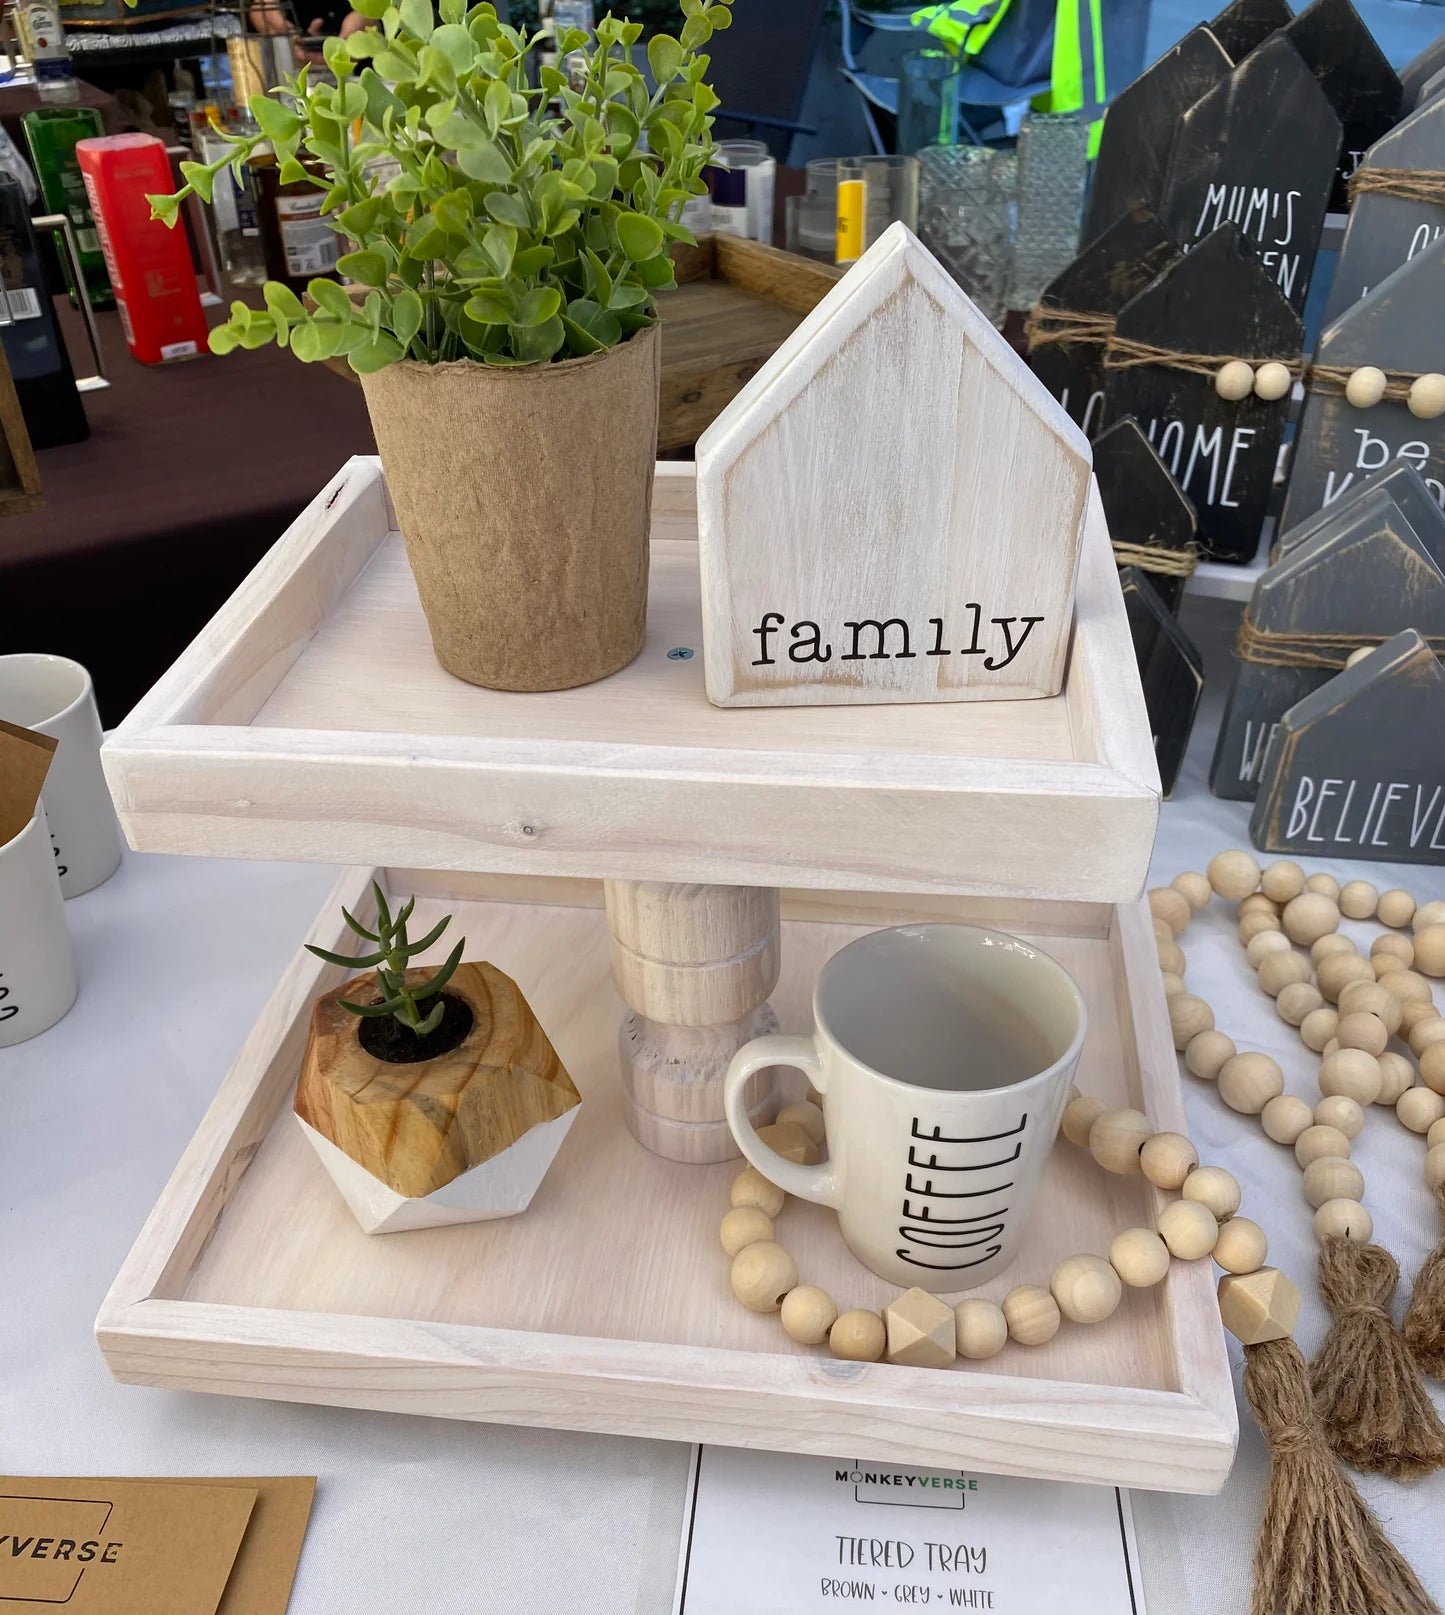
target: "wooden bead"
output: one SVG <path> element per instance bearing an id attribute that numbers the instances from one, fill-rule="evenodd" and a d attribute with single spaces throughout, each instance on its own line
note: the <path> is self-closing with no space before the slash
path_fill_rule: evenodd
<path id="1" fill-rule="evenodd" d="M 1350 374 L 1345 387 L 1345 395 L 1348 402 L 1358 408 L 1370 408 L 1379 404 L 1385 395 L 1388 379 L 1384 371 L 1377 366 L 1359 366 Z"/>
<path id="2" fill-rule="evenodd" d="M 1326 1001 L 1335 1003 L 1346 986 L 1357 983 L 1375 984 L 1374 970 L 1368 961 L 1356 953 L 1334 953 L 1319 961 L 1316 968 L 1316 985 Z"/>
<path id="3" fill-rule="evenodd" d="M 1186 970 L 1185 955 L 1175 942 L 1156 939 L 1156 951 L 1161 970 L 1183 977 Z"/>
<path id="4" fill-rule="evenodd" d="M 857 1309 L 840 1314 L 829 1332 L 829 1346 L 834 1356 L 847 1361 L 876 1362 L 882 1357 L 886 1344 L 886 1331 L 881 1315 L 872 1311 Z"/>
<path id="5" fill-rule="evenodd" d="M 1395 970 L 1408 969 L 1413 965 L 1413 944 L 1408 937 L 1393 932 L 1380 935 L 1372 945 L 1369 957 L 1377 978 Z"/>
<path id="6" fill-rule="evenodd" d="M 1108 1110 L 1101 1101 L 1091 1096 L 1079 1095 L 1066 1105 L 1061 1122 L 1061 1129 L 1069 1142 L 1081 1148 L 1088 1148 L 1091 1129 L 1095 1121 Z"/>
<path id="7" fill-rule="evenodd" d="M 1427 372 L 1417 376 L 1411 383 L 1406 398 L 1407 407 L 1414 416 L 1421 419 L 1432 420 L 1445 414 L 1445 375 L 1438 372 Z"/>
<path id="8" fill-rule="evenodd" d="M 1005 1296 L 1001 1304 L 1008 1326 L 1010 1338 L 1019 1344 L 1029 1346 L 1044 1344 L 1056 1334 L 1061 1324 L 1061 1313 L 1051 1293 L 1040 1286 L 1027 1284 L 1016 1287 Z"/>
<path id="9" fill-rule="evenodd" d="M 825 1123 L 823 1110 L 816 1104 L 806 1100 L 787 1104 L 779 1109 L 776 1119 L 777 1125 L 792 1124 L 801 1128 L 815 1145 L 822 1146 L 825 1138 Z"/>
<path id="10" fill-rule="evenodd" d="M 1220 1096 L 1229 1107 L 1243 1114 L 1259 1114 L 1267 1103 L 1283 1091 L 1284 1081 L 1280 1067 L 1272 1058 L 1259 1052 L 1248 1051 L 1234 1056 L 1220 1069 L 1217 1080 Z"/>
<path id="11" fill-rule="evenodd" d="M 1435 924 L 1416 930 L 1413 941 L 1414 953 L 1413 968 L 1426 976 L 1437 979 L 1445 975 L 1445 925 Z"/>
<path id="12" fill-rule="evenodd" d="M 1207 877 L 1196 871 L 1186 871 L 1176 875 L 1170 883 L 1172 887 L 1183 895 L 1194 913 L 1201 912 L 1212 899 L 1213 890 Z"/>
<path id="13" fill-rule="evenodd" d="M 1415 1073 L 1408 1059 L 1401 1055 L 1388 1050 L 1378 1058 L 1382 1079 L 1381 1091 L 1376 1100 L 1376 1104 L 1393 1108 L 1404 1093 L 1415 1083 Z"/>
<path id="14" fill-rule="evenodd" d="M 1242 919 L 1254 913 L 1262 913 L 1272 918 L 1278 928 L 1281 906 L 1261 892 L 1254 892 L 1240 901 L 1236 911 L 1236 919 Z"/>
<path id="15" fill-rule="evenodd" d="M 1329 1238 L 1347 1238 L 1360 1243 L 1369 1243 L 1373 1234 L 1373 1220 L 1367 1209 L 1356 1200 L 1341 1198 L 1325 1202 L 1316 1209 L 1313 1226 L 1315 1237 L 1322 1242 Z"/>
<path id="16" fill-rule="evenodd" d="M 1218 853 L 1207 866 L 1207 877 L 1215 893 L 1226 899 L 1241 901 L 1258 888 L 1260 873 L 1259 865 L 1251 854 L 1241 849 Z"/>
<path id="17" fill-rule="evenodd" d="M 1427 1187 L 1433 1192 L 1445 1184 L 1445 1143 L 1434 1145 L 1427 1153 L 1424 1166 L 1424 1174 Z"/>
<path id="18" fill-rule="evenodd" d="M 1324 895 L 1337 902 L 1341 888 L 1339 882 L 1330 874 L 1322 872 L 1306 877 L 1306 891 Z"/>
<path id="19" fill-rule="evenodd" d="M 1428 1088 L 1416 1086 L 1406 1091 L 1397 1102 L 1396 1113 L 1399 1120 L 1409 1130 L 1422 1135 L 1427 1133 L 1432 1125 L 1445 1116 L 1445 1097 Z"/>
<path id="20" fill-rule="evenodd" d="M 1186 897 L 1171 885 L 1150 890 L 1147 897 L 1149 908 L 1154 917 L 1164 921 L 1174 936 L 1180 935 L 1187 927 L 1193 915 L 1193 910 Z"/>
<path id="21" fill-rule="evenodd" d="M 1382 1020 L 1375 1014 L 1368 1012 L 1354 1012 L 1342 1016 L 1335 1036 L 1341 1049 L 1352 1049 L 1364 1051 L 1375 1057 L 1384 1052 L 1389 1039 L 1389 1033 Z"/>
<path id="22" fill-rule="evenodd" d="M 1218 1223 L 1209 1209 L 1198 1202 L 1180 1199 L 1164 1207 L 1156 1220 L 1157 1231 L 1174 1257 L 1183 1260 L 1197 1260 L 1209 1255 L 1213 1250 L 1218 1234 Z"/>
<path id="23" fill-rule="evenodd" d="M 1172 942 L 1174 938 L 1174 933 L 1165 921 L 1157 917 L 1152 917 L 1151 922 L 1152 933 L 1157 944 L 1164 942 Z"/>
<path id="24" fill-rule="evenodd" d="M 1421 1079 L 1426 1087 L 1438 1094 L 1445 1094 L 1445 1043 L 1433 1042 L 1425 1048 L 1419 1059 L 1419 1068 Z"/>
<path id="25" fill-rule="evenodd" d="M 1401 1035 L 1407 1038 L 1417 1025 L 1422 1021 L 1439 1018 L 1440 1012 L 1433 1002 L 1415 998 L 1407 998 L 1401 1002 L 1401 1016 L 1400 1029 Z"/>
<path id="26" fill-rule="evenodd" d="M 993 1357 L 1002 1350 L 1008 1339 L 1008 1324 L 1001 1307 L 993 1302 L 979 1298 L 968 1298 L 959 1302 L 954 1309 L 956 1348 L 959 1356 L 971 1360 L 981 1360 Z"/>
<path id="27" fill-rule="evenodd" d="M 1323 999 L 1317 988 L 1308 981 L 1288 984 L 1280 991 L 1275 1000 L 1276 1010 L 1282 1020 L 1293 1026 L 1299 1027 L 1307 1015 L 1323 1006 Z"/>
<path id="28" fill-rule="evenodd" d="M 1332 1037 L 1326 1044 L 1322 1053 L 1324 1057 L 1334 1053 L 1338 1050 L 1339 1046 L 1337 1037 Z"/>
<path id="29" fill-rule="evenodd" d="M 1226 1274 L 1219 1282 L 1218 1297 L 1221 1320 L 1226 1328 L 1246 1346 L 1291 1336 L 1298 1318 L 1301 1298 L 1299 1290 L 1287 1276 L 1277 1269 L 1265 1267 L 1248 1274 Z"/>
<path id="30" fill-rule="evenodd" d="M 1428 980 L 1421 974 L 1412 969 L 1389 972 L 1379 978 L 1378 985 L 1402 1001 L 1413 1000 L 1423 1002 L 1433 1002 L 1433 993 Z"/>
<path id="31" fill-rule="evenodd" d="M 1376 646 L 1363 645 L 1350 652 L 1347 656 L 1345 664 L 1347 668 L 1355 665 L 1369 655 Z"/>
<path id="32" fill-rule="evenodd" d="M 720 1241 L 723 1249 L 729 1257 L 734 1257 L 749 1244 L 773 1241 L 774 1230 L 772 1220 L 761 1210 L 753 1206 L 734 1207 L 724 1214 L 720 1229 Z"/>
<path id="33" fill-rule="evenodd" d="M 1127 1175 L 1141 1172 L 1140 1151 L 1154 1130 L 1148 1120 L 1140 1111 L 1125 1108 L 1104 1112 L 1094 1123 L 1089 1134 L 1089 1149 L 1100 1166 L 1111 1172 Z"/>
<path id="34" fill-rule="evenodd" d="M 1375 914 L 1379 895 L 1378 890 L 1372 883 L 1362 880 L 1346 882 L 1340 891 L 1339 905 L 1342 915 L 1353 920 L 1367 920 Z"/>
<path id="35" fill-rule="evenodd" d="M 814 1165 L 821 1159 L 817 1146 L 805 1131 L 795 1123 L 780 1121 L 758 1129 L 758 1137 L 762 1143 L 786 1161 L 803 1165 Z"/>
<path id="36" fill-rule="evenodd" d="M 1310 946 L 1311 961 L 1317 966 L 1323 959 L 1334 953 L 1357 953 L 1358 949 L 1352 939 L 1345 935 L 1335 932 L 1317 938 Z"/>
<path id="37" fill-rule="evenodd" d="M 1316 1209 L 1327 1201 L 1333 1199 L 1361 1200 L 1364 1192 L 1364 1178 L 1359 1168 L 1352 1161 L 1330 1157 L 1324 1157 L 1313 1162 L 1303 1171 L 1302 1184 L 1305 1199 L 1310 1206 Z"/>
<path id="38" fill-rule="evenodd" d="M 1382 893 L 1377 905 L 1377 917 L 1383 924 L 1398 928 L 1408 925 L 1414 916 L 1416 905 L 1415 900 L 1409 892 L 1399 888 L 1394 888 Z"/>
<path id="39" fill-rule="evenodd" d="M 1246 945 L 1246 957 L 1251 967 L 1257 970 L 1267 955 L 1274 952 L 1289 951 L 1291 947 L 1289 940 L 1276 927 L 1262 931 L 1250 938 Z"/>
<path id="40" fill-rule="evenodd" d="M 952 1363 L 956 1355 L 955 1318 L 952 1307 L 922 1288 L 914 1287 L 901 1294 L 883 1310 L 887 1339 L 886 1354 L 889 1362 L 902 1366 L 925 1368 L 943 1368 Z"/>
<path id="41" fill-rule="evenodd" d="M 1351 1151 L 1350 1139 L 1335 1127 L 1318 1124 L 1312 1124 L 1299 1135 L 1295 1142 L 1294 1149 L 1297 1163 L 1303 1170 L 1316 1160 L 1328 1157 L 1349 1158 Z"/>
<path id="42" fill-rule="evenodd" d="M 1155 1231 L 1140 1226 L 1123 1231 L 1112 1240 L 1109 1252 L 1110 1263 L 1123 1283 L 1133 1288 L 1147 1288 L 1161 1281 L 1169 1271 L 1170 1251 Z"/>
<path id="43" fill-rule="evenodd" d="M 1278 920 L 1272 915 L 1257 911 L 1242 916 L 1237 925 L 1237 936 L 1242 945 L 1247 945 L 1255 936 L 1279 931 Z"/>
<path id="44" fill-rule="evenodd" d="M 1166 971 L 1161 971 L 1161 981 L 1166 999 L 1187 990 L 1182 977 L 1172 972 Z"/>
<path id="45" fill-rule="evenodd" d="M 1223 400 L 1237 402 L 1249 397 L 1255 388 L 1256 381 L 1254 369 L 1249 363 L 1241 359 L 1231 359 L 1224 362 L 1215 373 L 1214 384 L 1216 392 Z"/>
<path id="46" fill-rule="evenodd" d="M 1406 1041 L 1417 1059 L 1422 1059 L 1429 1049 L 1445 1041 L 1445 1020 L 1437 1014 L 1420 1016 L 1410 1029 Z"/>
<path id="47" fill-rule="evenodd" d="M 1197 1151 L 1186 1136 L 1174 1132 L 1163 1132 L 1152 1135 L 1145 1143 L 1140 1153 L 1140 1163 L 1143 1174 L 1155 1187 L 1168 1190 L 1178 1189 L 1198 1165 Z"/>
<path id="48" fill-rule="evenodd" d="M 1384 1023 L 1387 1032 L 1392 1034 L 1399 1029 L 1402 1012 L 1402 1002 L 1377 982 L 1358 981 L 1349 984 L 1341 991 L 1338 1008 L 1343 1016 L 1365 1011 L 1375 1015 Z"/>
<path id="49" fill-rule="evenodd" d="M 1445 900 L 1433 900 L 1418 906 L 1412 917 L 1412 923 L 1415 933 L 1431 925 L 1445 924 Z"/>
<path id="50" fill-rule="evenodd" d="M 1213 1029 L 1215 1023 L 1213 1011 L 1207 1002 L 1193 994 L 1185 993 L 1168 998 L 1167 1005 L 1175 1049 L 1181 1052 L 1186 1048 L 1191 1039 L 1200 1033 Z"/>
<path id="51" fill-rule="evenodd" d="M 1227 1033 L 1217 1030 L 1210 1030 L 1201 1033 L 1191 1040 L 1184 1052 L 1186 1068 L 1195 1076 L 1204 1080 L 1215 1080 L 1221 1067 L 1237 1053 L 1236 1046 Z"/>
<path id="52" fill-rule="evenodd" d="M 1240 1274 L 1253 1272 L 1263 1266 L 1267 1256 L 1267 1240 L 1263 1229 L 1249 1218 L 1236 1216 L 1220 1227 L 1212 1255 L 1215 1262 L 1227 1271 Z"/>
<path id="53" fill-rule="evenodd" d="M 1299 1028 L 1301 1037 L 1307 1047 L 1317 1053 L 1322 1052 L 1328 1042 L 1334 1039 L 1339 1017 L 1335 1010 L 1322 1008 L 1307 1015 Z"/>
<path id="54" fill-rule="evenodd" d="M 1259 883 L 1260 890 L 1275 903 L 1286 904 L 1305 890 L 1305 873 L 1299 865 L 1289 860 L 1279 860 L 1265 867 L 1261 873 Z"/>
<path id="55" fill-rule="evenodd" d="M 1063 1316 L 1077 1324 L 1091 1324 L 1103 1321 L 1116 1310 L 1122 1295 L 1121 1280 L 1109 1261 L 1093 1254 L 1075 1254 L 1056 1265 L 1050 1280 L 1050 1291 Z"/>
<path id="56" fill-rule="evenodd" d="M 784 1192 L 761 1175 L 756 1169 L 748 1165 L 731 1181 L 730 1202 L 733 1207 L 754 1207 L 762 1211 L 771 1218 L 775 1218 L 782 1209 L 785 1198 Z"/>
<path id="57" fill-rule="evenodd" d="M 1292 390 L 1293 377 L 1287 365 L 1279 361 L 1266 361 L 1257 367 L 1254 374 L 1254 394 L 1265 402 L 1273 402 L 1283 398 Z"/>
<path id="58" fill-rule="evenodd" d="M 733 1293 L 742 1304 L 755 1312 L 777 1312 L 788 1292 L 797 1286 L 798 1274 L 794 1260 L 782 1246 L 772 1242 L 762 1242 L 747 1245 L 734 1256 L 730 1277 Z"/>
<path id="59" fill-rule="evenodd" d="M 1432 1149 L 1441 1144 L 1445 1144 L 1445 1117 L 1431 1124 L 1427 1132 L 1426 1139 L 1428 1148 Z"/>
<path id="60" fill-rule="evenodd" d="M 1259 984 L 1262 990 L 1273 998 L 1287 985 L 1307 983 L 1311 974 L 1308 963 L 1296 952 L 1273 952 L 1264 959 L 1257 973 Z"/>
<path id="61" fill-rule="evenodd" d="M 1281 916 L 1281 927 L 1289 938 L 1298 945 L 1309 945 L 1324 935 L 1337 932 L 1340 921 L 1340 912 L 1336 903 L 1322 893 L 1307 891 L 1287 904 Z"/>
<path id="62" fill-rule="evenodd" d="M 1309 1104 L 1296 1096 L 1281 1094 L 1268 1102 L 1261 1113 L 1261 1124 L 1267 1136 L 1277 1143 L 1292 1145 L 1308 1127 L 1315 1124 Z"/>
<path id="63" fill-rule="evenodd" d="M 1380 1093 L 1383 1081 L 1376 1057 L 1362 1050 L 1341 1048 L 1322 1057 L 1318 1078 L 1320 1092 L 1326 1096 L 1339 1094 L 1353 1099 L 1363 1107 L 1374 1102 Z"/>
<path id="64" fill-rule="evenodd" d="M 1213 1166 L 1203 1166 L 1190 1173 L 1181 1187 L 1181 1197 L 1186 1201 L 1201 1204 L 1221 1223 L 1227 1221 L 1238 1211 L 1242 1197 L 1239 1183 L 1226 1169 Z"/>
<path id="65" fill-rule="evenodd" d="M 806 1345 L 819 1345 L 826 1341 L 838 1316 L 837 1307 L 827 1292 L 817 1286 L 800 1286 L 789 1291 L 781 1306 L 781 1323 L 784 1330 L 793 1340 Z"/>
<path id="66" fill-rule="evenodd" d="M 1336 1128 L 1351 1140 L 1358 1136 L 1364 1125 L 1364 1111 L 1356 1101 L 1342 1095 L 1334 1095 L 1322 1098 L 1313 1110 L 1313 1123 Z"/>

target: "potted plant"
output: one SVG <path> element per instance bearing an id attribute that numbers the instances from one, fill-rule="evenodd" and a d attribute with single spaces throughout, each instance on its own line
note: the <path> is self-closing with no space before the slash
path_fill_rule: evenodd
<path id="1" fill-rule="evenodd" d="M 369 948 L 353 958 L 308 944 L 308 950 L 328 963 L 368 971 L 315 1000 L 294 1106 L 303 1130 L 364 1230 L 372 1233 L 504 1217 L 525 1210 L 574 1121 L 581 1098 L 515 982 L 487 962 L 463 963 L 464 938 L 434 973 L 410 963 L 439 940 L 452 920 L 448 915 L 419 940 L 407 936 L 415 898 L 392 914 L 380 885 L 374 883 L 375 930 L 343 909 L 344 922 Z"/>
<path id="2" fill-rule="evenodd" d="M 357 0 L 375 25 L 324 45 L 335 84 L 313 82 L 305 66 L 283 90 L 250 100 L 259 131 L 210 164 L 182 163 L 183 190 L 150 202 L 171 223 L 192 189 L 207 198 L 222 167 L 241 164 L 263 139 L 274 147 L 281 183 L 306 179 L 302 158 L 324 172 L 324 217 L 350 244 L 337 269 L 365 293 L 355 298 L 333 280 L 312 280 L 306 304 L 284 285 L 267 283 L 264 309 L 237 302 L 209 339 L 215 353 L 278 343 L 309 363 L 343 354 L 359 376 L 437 657 L 446 669 L 474 683 L 519 691 L 563 688 L 599 679 L 627 664 L 643 645 L 659 369 L 655 293 L 674 284 L 670 244 L 693 239 L 677 219 L 713 150 L 705 42 L 730 21 L 729 0 L 684 0 L 681 38 L 658 33 L 646 45 L 655 90 L 631 58 L 642 25 L 606 16 L 588 36 L 568 29 L 558 42 L 566 72 L 544 67 L 539 88 L 529 86 L 526 63 L 535 39 L 498 20 L 492 5 L 439 0 L 440 24 L 429 0 Z"/>

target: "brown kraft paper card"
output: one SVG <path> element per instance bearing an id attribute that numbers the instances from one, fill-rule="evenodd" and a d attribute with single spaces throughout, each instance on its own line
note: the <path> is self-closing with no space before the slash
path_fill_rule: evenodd
<path id="1" fill-rule="evenodd" d="M 0 719 L 0 846 L 4 845 L 25 829 L 32 819 L 57 743 L 55 739 Z"/>

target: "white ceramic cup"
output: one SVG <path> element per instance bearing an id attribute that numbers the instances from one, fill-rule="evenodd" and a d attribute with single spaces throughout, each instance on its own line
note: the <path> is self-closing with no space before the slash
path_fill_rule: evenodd
<path id="1" fill-rule="evenodd" d="M 72 950 L 54 857 L 43 811 L 38 809 L 26 827 L 0 848 L 0 1048 L 22 1042 L 48 1029 L 66 1013 L 75 1000 L 77 990 Z"/>
<path id="2" fill-rule="evenodd" d="M 844 1240 L 860 1261 L 889 1282 L 942 1293 L 981 1285 L 1013 1260 L 1037 1195 L 1084 1039 L 1087 1015 L 1081 993 L 1069 974 L 1047 954 L 1008 934 L 959 925 L 922 923 L 881 930 L 853 941 L 828 960 L 815 987 L 813 1036 L 764 1036 L 745 1045 L 732 1060 L 724 1082 L 724 1105 L 734 1137 L 749 1162 L 785 1192 L 835 1208 Z M 747 1117 L 742 1096 L 749 1075 L 768 1065 L 796 1065 L 823 1096 L 829 1159 L 817 1167 L 789 1163 L 764 1144 Z"/>
<path id="3" fill-rule="evenodd" d="M 67 658 L 39 653 L 0 655 L 0 718 L 57 739 L 57 745 L 41 796 L 64 897 L 74 897 L 103 883 L 119 867 L 122 839 L 99 759 L 102 732 L 90 675 L 82 665 Z"/>

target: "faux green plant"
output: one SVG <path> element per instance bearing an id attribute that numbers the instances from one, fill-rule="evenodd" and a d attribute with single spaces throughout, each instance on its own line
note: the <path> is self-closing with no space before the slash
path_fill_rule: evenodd
<path id="1" fill-rule="evenodd" d="M 731 24 L 730 0 L 684 0 L 681 36 L 654 34 L 645 47 L 655 91 L 631 58 L 643 25 L 607 16 L 595 26 L 595 43 L 574 29 L 558 40 L 562 69 L 543 67 L 538 89 L 527 82 L 528 55 L 538 40 L 498 20 L 492 5 L 439 0 L 440 25 L 428 0 L 355 0 L 376 25 L 324 44 L 325 60 L 337 83 L 313 83 L 304 65 L 284 89 L 249 102 L 261 134 L 233 141 L 232 151 L 211 164 L 184 162 L 181 192 L 149 198 L 154 215 L 174 224 L 182 200 L 193 191 L 209 201 L 214 179 L 228 163 L 237 171 L 263 139 L 274 147 L 281 183 L 313 179 L 325 192 L 323 216 L 351 244 L 336 266 L 344 277 L 369 289 L 358 303 L 336 280 L 314 279 L 307 288 L 313 311 L 284 283 L 267 282 L 262 310 L 237 302 L 209 340 L 217 354 L 277 342 L 308 362 L 343 354 L 354 371 L 368 374 L 404 357 L 429 363 L 469 358 L 495 365 L 533 364 L 602 352 L 655 321 L 654 293 L 675 284 L 669 246 L 694 239 L 678 220 L 687 198 L 705 191 L 700 172 L 713 153 L 711 113 L 718 99 L 705 80 L 709 58 L 700 51 L 715 30 Z M 320 163 L 324 179 L 309 175 L 302 159 Z"/>
<path id="2" fill-rule="evenodd" d="M 374 881 L 372 889 L 377 911 L 377 930 L 369 929 L 343 907 L 342 912 L 347 927 L 365 941 L 377 944 L 374 951 L 351 958 L 307 943 L 307 950 L 325 962 L 356 970 L 374 968 L 384 998 L 373 1004 L 363 1005 L 340 999 L 340 1007 L 359 1017 L 377 1018 L 389 1015 L 420 1038 L 437 1029 L 443 1018 L 446 1006 L 439 999 L 424 1016 L 420 1007 L 423 1001 L 440 993 L 459 965 L 466 939 L 458 942 L 436 974 L 420 986 L 408 987 L 405 977 L 410 961 L 438 941 L 452 920 L 449 914 L 421 939 L 410 941 L 406 930 L 415 906 L 415 897 L 410 897 L 393 918 L 381 887 Z"/>

